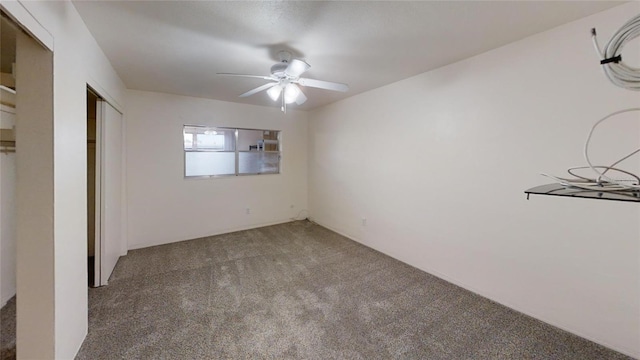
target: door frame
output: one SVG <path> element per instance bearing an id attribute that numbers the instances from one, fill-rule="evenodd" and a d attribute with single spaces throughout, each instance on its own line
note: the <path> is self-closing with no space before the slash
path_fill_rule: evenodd
<path id="1" fill-rule="evenodd" d="M 91 92 L 97 97 L 96 101 L 95 132 L 95 167 L 94 171 L 95 175 L 94 184 L 94 271 L 93 287 L 99 287 L 105 285 L 101 283 L 102 246 L 102 227 L 103 211 L 102 207 L 103 199 L 102 182 L 103 178 L 102 163 L 102 139 L 103 107 L 101 101 L 104 101 L 100 95 L 88 85 L 87 90 Z"/>
<path id="2" fill-rule="evenodd" d="M 105 167 L 107 164 L 106 136 L 106 128 L 107 106 L 111 108 L 120 115 L 120 143 L 119 152 L 121 177 L 116 180 L 119 184 L 119 206 L 121 213 L 119 217 L 119 228 L 114 233 L 119 240 L 118 244 L 108 244 L 118 249 L 118 256 L 126 255 L 126 242 L 125 219 L 126 213 L 125 198 L 126 187 L 124 183 L 125 177 L 125 170 L 124 148 L 125 144 L 124 133 L 124 122 L 123 115 L 117 107 L 113 105 L 87 84 L 87 89 L 97 97 L 96 104 L 96 130 L 95 159 L 95 222 L 94 245 L 94 287 L 106 286 L 110 275 L 113 269 L 110 269 L 109 274 L 105 274 L 104 267 L 112 265 L 104 257 L 113 255 L 112 251 L 107 251 L 107 243 L 105 239 L 114 237 L 107 235 L 107 203 L 106 194 L 107 184 Z"/>

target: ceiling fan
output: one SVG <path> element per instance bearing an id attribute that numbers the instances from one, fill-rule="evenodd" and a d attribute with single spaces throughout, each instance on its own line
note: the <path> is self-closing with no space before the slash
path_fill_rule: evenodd
<path id="1" fill-rule="evenodd" d="M 240 97 L 247 97 L 266 90 L 269 97 L 275 102 L 281 97 L 281 110 L 286 113 L 286 105 L 294 102 L 300 106 L 308 99 L 298 86 L 311 87 L 335 91 L 346 92 L 349 88 L 347 84 L 332 82 L 299 77 L 310 68 L 309 64 L 303 60 L 295 58 L 291 60 L 291 53 L 286 51 L 279 51 L 278 56 L 281 61 L 271 67 L 271 75 L 267 76 L 229 73 L 217 73 L 217 75 L 242 77 L 257 78 L 263 79 L 270 82 L 241 94 Z"/>

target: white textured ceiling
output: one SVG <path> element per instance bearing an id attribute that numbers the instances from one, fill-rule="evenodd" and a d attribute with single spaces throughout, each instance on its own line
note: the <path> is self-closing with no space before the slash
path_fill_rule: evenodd
<path id="1" fill-rule="evenodd" d="M 263 92 L 247 98 L 237 98 L 241 93 L 263 84 L 264 80 L 215 76 L 217 72 L 229 72 L 268 75 L 271 65 L 278 61 L 276 53 L 286 49 L 311 64 L 311 68 L 303 77 L 348 83 L 350 92 L 340 93 L 304 87 L 308 100 L 303 106 L 291 105 L 300 109 L 308 110 L 463 59 L 620 4 L 612 1 L 502 1 L 348 2 L 305 2 L 283 1 L 272 2 L 162 1 L 74 1 L 75 6 L 99 44 L 128 88 L 169 93 L 259 105 L 276 106 Z"/>

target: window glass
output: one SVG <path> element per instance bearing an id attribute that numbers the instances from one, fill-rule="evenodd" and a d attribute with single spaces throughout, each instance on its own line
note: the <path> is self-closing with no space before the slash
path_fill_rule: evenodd
<path id="1" fill-rule="evenodd" d="M 223 175 L 235 175 L 235 152 L 187 152 L 185 155 L 185 176 L 200 176 Z"/>
<path id="2" fill-rule="evenodd" d="M 197 136 L 196 147 L 199 149 L 222 150 L 226 149 L 225 148 L 225 136 L 222 134 L 218 134 L 215 133 L 211 134 L 198 134 Z"/>
<path id="3" fill-rule="evenodd" d="M 192 149 L 193 147 L 193 139 L 194 135 L 191 133 L 184 133 L 184 148 L 187 149 Z"/>
<path id="4" fill-rule="evenodd" d="M 239 152 L 239 174 L 256 174 L 279 173 L 279 159 L 280 155 L 278 153 L 270 152 L 254 151 L 256 152 Z"/>
<path id="5" fill-rule="evenodd" d="M 258 150 L 258 146 L 259 142 L 263 139 L 263 131 L 259 130 L 254 130 L 238 129 L 238 151 L 251 151 Z"/>
<path id="6" fill-rule="evenodd" d="M 239 175 L 275 174 L 280 173 L 280 132 L 272 130 L 227 128 L 185 125 L 183 129 L 183 138 L 185 158 L 184 176 L 189 177 Z"/>

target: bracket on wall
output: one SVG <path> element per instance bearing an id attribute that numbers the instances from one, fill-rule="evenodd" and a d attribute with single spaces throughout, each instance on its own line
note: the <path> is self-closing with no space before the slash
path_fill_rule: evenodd
<path id="1" fill-rule="evenodd" d="M 619 201 L 634 202 L 640 202 L 640 191 L 633 191 L 617 192 L 605 191 L 601 192 L 576 188 L 566 187 L 555 182 L 554 184 L 549 184 L 538 186 L 524 191 L 526 192 L 528 201 L 531 194 L 538 195 L 544 195 L 559 196 L 579 198 L 594 199 Z"/>

